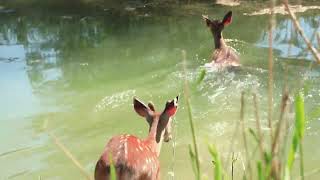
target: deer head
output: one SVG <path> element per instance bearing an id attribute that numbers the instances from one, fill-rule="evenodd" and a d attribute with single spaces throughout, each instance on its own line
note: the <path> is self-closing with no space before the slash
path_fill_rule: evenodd
<path id="1" fill-rule="evenodd" d="M 202 15 L 203 18 L 206 23 L 207 27 L 209 27 L 211 31 L 214 38 L 215 48 L 218 49 L 221 47 L 222 33 L 223 30 L 225 26 L 229 25 L 232 21 L 232 11 L 230 11 L 224 16 L 223 20 L 211 20 L 207 17 L 209 16 Z"/>
<path id="2" fill-rule="evenodd" d="M 172 100 L 167 102 L 163 111 L 161 112 L 157 112 L 154 106 L 150 101 L 147 106 L 142 102 L 136 98 L 134 98 L 133 102 L 135 111 L 141 116 L 145 118 L 149 125 L 149 138 L 151 138 L 157 142 L 155 143 L 161 143 L 162 139 L 166 142 L 170 141 L 172 137 L 171 132 L 171 126 L 172 118 L 175 114 L 177 110 L 178 106 L 178 100 L 179 96 L 178 96 Z"/>

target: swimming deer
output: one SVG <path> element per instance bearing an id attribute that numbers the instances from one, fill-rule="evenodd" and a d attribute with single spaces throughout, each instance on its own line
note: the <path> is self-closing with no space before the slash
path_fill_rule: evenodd
<path id="1" fill-rule="evenodd" d="M 209 27 L 212 33 L 214 40 L 215 49 L 214 50 L 211 59 L 212 60 L 211 65 L 224 66 L 222 67 L 229 66 L 240 66 L 239 58 L 237 54 L 231 47 L 227 46 L 224 39 L 222 35 L 222 32 L 225 26 L 229 25 L 232 21 L 232 11 L 229 11 L 224 17 L 222 21 L 218 20 L 211 20 L 207 17 L 209 16 L 202 15 L 202 16 L 206 23 L 207 27 Z"/>
<path id="2" fill-rule="evenodd" d="M 177 110 L 178 106 L 178 95 L 175 99 L 167 102 L 163 111 L 161 112 L 156 112 L 153 104 L 149 102 L 147 106 L 135 97 L 133 100 L 134 109 L 138 115 L 144 117 L 149 125 L 149 133 L 146 139 L 141 139 L 135 136 L 126 134 L 113 137 L 107 144 L 102 154 L 95 167 L 95 180 L 108 180 L 110 173 L 110 157 L 112 157 L 112 164 L 114 165 L 116 172 L 116 176 L 118 180 L 156 180 L 160 179 L 160 165 L 158 157 L 159 158 L 162 141 L 168 142 L 172 139 L 171 132 L 171 121 Z"/>

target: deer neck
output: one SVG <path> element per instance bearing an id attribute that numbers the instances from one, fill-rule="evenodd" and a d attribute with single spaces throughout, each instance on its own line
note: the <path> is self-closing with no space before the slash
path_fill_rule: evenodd
<path id="1" fill-rule="evenodd" d="M 149 134 L 146 140 L 147 145 L 155 152 L 157 153 L 157 156 L 161 155 L 160 154 L 162 143 L 163 142 L 164 128 L 163 130 L 159 130 L 158 124 L 158 120 L 153 122 L 150 128 Z M 159 140 L 157 140 L 157 135 L 160 136 Z"/>
<path id="2" fill-rule="evenodd" d="M 227 47 L 224 39 L 222 35 L 222 33 L 216 35 L 214 35 L 214 38 L 215 50 L 220 49 L 225 49 Z"/>

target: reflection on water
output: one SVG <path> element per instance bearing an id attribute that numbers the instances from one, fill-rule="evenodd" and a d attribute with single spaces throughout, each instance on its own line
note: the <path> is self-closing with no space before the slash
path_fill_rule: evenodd
<path id="1" fill-rule="evenodd" d="M 107 139 L 116 134 L 130 133 L 143 137 L 147 134 L 147 124 L 136 115 L 132 108 L 132 97 L 137 96 L 146 102 L 151 99 L 160 111 L 163 107 L 164 102 L 182 92 L 183 73 L 181 69 L 181 50 L 185 49 L 188 54 L 188 70 L 187 77 L 192 83 L 197 79 L 199 68 L 206 63 L 213 46 L 212 37 L 198 15 L 159 16 L 151 11 L 145 16 L 131 14 L 127 15 L 117 12 L 105 11 L 91 14 L 36 12 L 1 14 L 0 19 L 0 99 L 0 136 L 2 141 L 7 143 L 1 145 L 0 154 L 20 149 L 25 150 L 0 156 L 0 168 L 2 172 L 0 179 L 10 177 L 14 179 L 36 179 L 40 176 L 46 179 L 80 179 L 79 172 L 54 145 L 44 130 L 44 125 L 58 137 L 80 161 L 88 172 L 93 172 L 94 165 Z M 202 166 L 210 177 L 211 162 L 205 160 L 209 158 L 205 141 L 215 142 L 226 157 L 234 129 L 234 124 L 238 120 L 240 92 L 245 91 L 248 95 L 248 107 L 247 112 L 248 126 L 254 127 L 252 112 L 250 92 L 258 92 L 262 122 L 265 126 L 267 108 L 267 50 L 263 48 L 267 46 L 267 29 L 262 26 L 257 27 L 257 23 L 268 22 L 267 17 L 243 17 L 240 9 L 234 9 L 235 19 L 232 25 L 225 29 L 225 37 L 231 40 L 231 45 L 241 53 L 241 60 L 244 66 L 241 70 L 232 72 L 209 72 L 202 84 L 192 89 L 192 102 L 202 157 Z M 282 90 L 285 83 L 294 91 L 299 86 L 297 82 L 302 80 L 302 76 L 313 84 L 306 99 L 309 113 L 320 104 L 319 69 L 309 70 L 305 67 L 287 63 L 281 61 L 275 63 L 275 82 L 274 86 L 275 100 L 275 107 L 279 106 Z M 174 173 L 177 179 L 192 179 L 191 168 L 186 157 L 190 136 L 183 98 L 182 99 L 179 112 L 175 118 L 176 150 Z M 304 54 L 306 48 L 300 37 L 292 32 L 292 25 L 288 19 L 281 17 L 275 30 L 274 48 L 280 51 L 280 57 L 299 59 L 310 59 L 310 53 Z M 315 150 L 320 144 L 312 141 L 319 137 L 319 120 L 309 122 L 306 140 L 306 169 L 311 169 L 317 166 L 320 159 L 320 155 Z M 299 19 L 308 36 L 312 38 L 314 32 L 318 31 L 320 16 L 312 14 L 305 14 Z M 170 176 L 173 155 L 171 146 L 164 144 L 161 156 L 162 173 L 164 178 Z M 214 7 L 207 10 L 217 16 L 228 10 L 221 7 Z M 243 153 L 240 138 L 234 140 L 239 154 Z M 285 69 L 288 64 L 288 81 L 284 79 Z M 239 169 L 236 174 L 241 174 Z"/>
<path id="2" fill-rule="evenodd" d="M 278 22 L 276 27 L 273 32 L 273 46 L 275 49 L 280 51 L 280 56 L 284 58 L 295 58 L 312 60 L 314 59 L 311 52 L 308 50 L 307 46 L 304 42 L 303 38 L 296 32 L 293 24 L 291 19 L 283 19 Z M 319 47 L 317 40 L 316 35 L 319 31 L 320 21 L 320 15 L 315 15 L 313 16 L 302 16 L 298 18 L 299 23 L 304 30 L 305 35 L 310 39 L 313 46 L 315 47 Z M 268 47 L 268 31 L 266 31 L 261 34 L 261 38 L 258 42 L 258 46 L 264 47 Z"/>

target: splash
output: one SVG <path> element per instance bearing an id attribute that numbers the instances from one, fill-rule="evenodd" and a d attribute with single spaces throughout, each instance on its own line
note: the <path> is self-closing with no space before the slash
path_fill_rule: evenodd
<path id="1" fill-rule="evenodd" d="M 136 91 L 134 90 L 128 90 L 126 91 L 125 91 L 113 94 L 111 96 L 107 96 L 103 98 L 100 102 L 98 102 L 94 109 L 94 112 L 98 112 L 107 109 L 112 109 L 124 104 L 131 100 L 133 96 L 134 96 Z"/>

